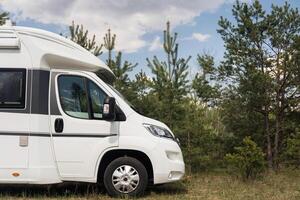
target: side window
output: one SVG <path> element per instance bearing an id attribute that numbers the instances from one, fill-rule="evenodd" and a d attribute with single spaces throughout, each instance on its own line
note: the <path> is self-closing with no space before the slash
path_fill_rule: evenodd
<path id="1" fill-rule="evenodd" d="M 104 100 L 107 96 L 96 84 L 91 81 L 88 81 L 88 86 L 90 98 L 91 103 L 92 113 L 93 118 L 98 119 L 102 119 L 103 109 Z"/>
<path id="2" fill-rule="evenodd" d="M 78 118 L 85 119 L 89 119 L 88 105 L 88 101 L 86 89 L 85 84 L 85 80 L 83 77 L 66 75 L 61 75 L 58 79 L 58 84 L 60 100 L 62 108 L 65 112 L 67 114 L 73 117 Z"/>
<path id="3" fill-rule="evenodd" d="M 24 69 L 0 69 L 0 108 L 16 108 L 18 109 L 25 108 L 25 101 L 26 79 L 26 70 Z"/>

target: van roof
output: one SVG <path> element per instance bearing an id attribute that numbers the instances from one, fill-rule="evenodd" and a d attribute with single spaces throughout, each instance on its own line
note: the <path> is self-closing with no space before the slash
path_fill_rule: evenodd
<path id="1" fill-rule="evenodd" d="M 9 49 L 14 49 L 27 48 L 31 55 L 32 59 L 32 68 L 52 68 L 88 71 L 94 72 L 98 71 L 101 73 L 101 77 L 105 79 L 108 83 L 113 81 L 115 77 L 113 73 L 110 69 L 105 63 L 88 51 L 79 45 L 72 41 L 68 39 L 57 34 L 39 29 L 17 26 L 7 26 L 3 25 L 5 26 L 0 26 L 0 49 L 6 48 Z"/>

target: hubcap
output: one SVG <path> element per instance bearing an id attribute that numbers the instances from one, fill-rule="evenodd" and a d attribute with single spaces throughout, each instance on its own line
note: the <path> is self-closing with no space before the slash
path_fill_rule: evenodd
<path id="1" fill-rule="evenodd" d="M 112 181 L 114 188 L 118 191 L 122 193 L 129 193 L 135 190 L 137 187 L 139 183 L 140 178 L 138 173 L 136 169 L 131 166 L 127 165 L 122 165 L 115 170 L 112 176 Z"/>

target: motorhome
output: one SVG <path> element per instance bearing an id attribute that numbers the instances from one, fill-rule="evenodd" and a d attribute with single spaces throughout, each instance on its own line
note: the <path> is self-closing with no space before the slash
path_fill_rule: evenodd
<path id="1" fill-rule="evenodd" d="M 122 95 L 110 85 L 116 77 L 107 65 L 88 51 L 65 37 L 43 30 L 24 27 L 12 26 L 8 23 L 0 27 L 0 184 L 56 184 L 68 181 L 77 182 L 103 183 L 109 195 L 115 196 L 126 195 L 141 195 L 149 184 L 161 184 L 180 180 L 184 174 L 185 168 L 181 149 L 172 132 L 164 123 L 141 115 L 126 101 Z"/>

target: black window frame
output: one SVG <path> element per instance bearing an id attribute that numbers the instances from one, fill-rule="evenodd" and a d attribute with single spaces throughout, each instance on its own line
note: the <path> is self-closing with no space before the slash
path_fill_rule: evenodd
<path id="1" fill-rule="evenodd" d="M 27 80 L 27 72 L 26 68 L 0 68 L 0 72 L 21 72 L 23 77 L 22 82 L 22 88 L 21 101 L 19 105 L 11 104 L 2 104 L 4 103 L 0 102 L 0 109 L 14 109 L 12 110 L 18 109 L 22 110 L 26 108 L 26 92 L 27 88 L 26 84 Z"/>
<path id="2" fill-rule="evenodd" d="M 103 120 L 103 116 L 102 118 L 95 117 L 94 115 L 95 113 L 93 109 L 92 100 L 90 92 L 90 86 L 89 82 L 90 82 L 97 86 L 99 90 L 103 92 L 107 98 L 108 97 L 110 96 L 100 87 L 95 82 L 90 79 L 86 78 L 86 86 L 88 97 L 89 106 L 90 114 L 90 119 L 101 120 Z"/>
<path id="3" fill-rule="evenodd" d="M 90 90 L 88 82 L 90 81 L 91 82 L 97 86 L 106 96 L 109 96 L 100 86 L 90 79 L 84 76 L 69 74 L 60 74 L 59 76 L 58 74 L 57 80 L 58 92 L 59 96 L 58 98 L 60 102 L 60 105 L 64 113 L 69 116 L 73 118 L 85 120 L 103 120 L 105 119 L 101 118 L 94 117 L 94 114 L 92 106 L 92 100 L 90 94 Z M 74 77 L 78 77 L 83 79 L 84 87 L 84 89 L 86 93 L 87 97 L 87 101 L 88 105 L 87 104 L 88 114 L 89 118 L 83 118 L 77 117 L 70 115 L 63 109 L 61 101 L 61 95 L 59 83 L 59 78 L 63 77 L 62 76 Z"/>

